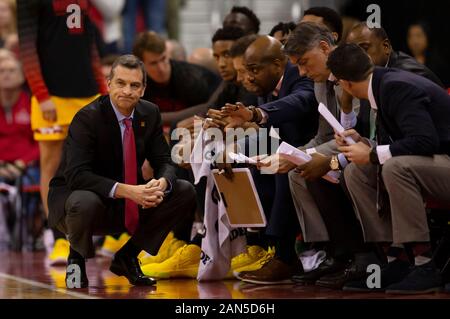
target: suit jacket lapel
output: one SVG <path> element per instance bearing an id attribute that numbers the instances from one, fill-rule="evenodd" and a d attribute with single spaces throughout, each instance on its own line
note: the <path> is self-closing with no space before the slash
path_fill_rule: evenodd
<path id="1" fill-rule="evenodd" d="M 123 167 L 123 162 L 122 137 L 119 124 L 116 116 L 110 102 L 109 96 L 105 96 L 102 102 L 102 110 L 105 115 L 104 119 L 105 121 L 105 125 L 109 131 L 109 135 L 113 139 L 114 156 L 116 160 L 120 161 L 120 166 Z"/>

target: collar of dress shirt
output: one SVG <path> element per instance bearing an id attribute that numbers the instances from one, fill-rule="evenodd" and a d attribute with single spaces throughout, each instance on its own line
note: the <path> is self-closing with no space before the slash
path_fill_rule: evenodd
<path id="1" fill-rule="evenodd" d="M 336 83 L 336 79 L 337 80 L 335 76 L 331 73 L 330 74 L 328 78 L 328 82 L 329 81 Z"/>
<path id="2" fill-rule="evenodd" d="M 117 108 L 112 101 L 111 99 L 110 101 L 112 106 L 115 114 L 119 123 L 120 123 L 125 119 L 130 118 L 132 121 L 134 114 L 134 110 L 133 108 L 132 114 L 128 117 L 122 114 Z"/>
<path id="3" fill-rule="evenodd" d="M 278 97 L 280 89 L 281 89 L 282 82 L 284 78 L 284 74 L 280 79 L 275 89 L 273 90 L 272 95 L 276 97 Z"/>
<path id="4" fill-rule="evenodd" d="M 368 88 L 368 99 L 372 108 L 375 110 L 379 109 L 378 108 L 374 97 L 372 85 L 373 73 L 370 76 L 370 78 Z"/>

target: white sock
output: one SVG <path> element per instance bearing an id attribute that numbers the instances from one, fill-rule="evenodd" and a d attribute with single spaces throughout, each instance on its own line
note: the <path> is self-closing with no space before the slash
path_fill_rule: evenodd
<path id="1" fill-rule="evenodd" d="M 415 264 L 416 266 L 420 266 L 427 263 L 431 261 L 431 258 L 419 255 L 415 257 Z"/>

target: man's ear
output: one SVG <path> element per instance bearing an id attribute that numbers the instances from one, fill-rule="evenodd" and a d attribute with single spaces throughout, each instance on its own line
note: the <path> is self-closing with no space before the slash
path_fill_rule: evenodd
<path id="1" fill-rule="evenodd" d="M 339 82 L 343 89 L 349 93 L 352 94 L 348 91 L 350 91 L 352 87 L 352 82 L 345 80 L 340 80 Z"/>
<path id="2" fill-rule="evenodd" d="M 284 64 L 282 60 L 281 62 L 281 60 L 277 58 L 278 59 L 274 59 L 273 62 L 274 65 L 278 70 L 283 69 L 284 71 Z"/>
<path id="3" fill-rule="evenodd" d="M 391 45 L 388 39 L 384 39 L 386 40 L 383 40 L 382 44 L 383 48 L 383 50 L 386 56 L 389 56 L 391 52 Z"/>
<path id="4" fill-rule="evenodd" d="M 327 56 L 328 56 L 331 51 L 331 47 L 330 46 L 327 42 L 323 41 L 320 41 L 319 43 L 319 47 L 322 52 Z"/>
<path id="5" fill-rule="evenodd" d="M 142 92 L 140 96 L 142 98 L 144 96 L 146 88 L 146 85 L 144 85 L 142 89 Z"/>

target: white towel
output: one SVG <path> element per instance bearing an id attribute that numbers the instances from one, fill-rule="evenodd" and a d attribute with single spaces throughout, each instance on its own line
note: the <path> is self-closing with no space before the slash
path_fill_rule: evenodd
<path id="1" fill-rule="evenodd" d="M 223 151 L 225 147 L 223 141 L 212 141 L 210 137 L 201 129 L 194 146 L 190 159 L 192 169 L 196 185 L 203 176 L 207 178 L 205 201 L 205 211 L 204 218 L 205 236 L 202 241 L 202 247 L 201 258 L 197 278 L 199 281 L 218 280 L 224 279 L 230 268 L 231 258 L 245 251 L 246 247 L 246 243 L 245 230 L 240 228 L 232 228 L 229 223 L 225 208 L 220 198 L 216 189 L 211 171 L 211 164 L 214 160 L 214 156 Z"/>

